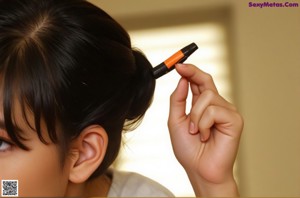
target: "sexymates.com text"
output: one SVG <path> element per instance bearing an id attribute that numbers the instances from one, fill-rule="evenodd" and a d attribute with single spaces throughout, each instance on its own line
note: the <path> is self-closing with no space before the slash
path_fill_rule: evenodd
<path id="1" fill-rule="evenodd" d="M 299 7 L 299 3 L 285 2 L 260 2 L 262 3 L 254 2 L 249 2 L 248 6 L 251 8 L 292 8 Z"/>

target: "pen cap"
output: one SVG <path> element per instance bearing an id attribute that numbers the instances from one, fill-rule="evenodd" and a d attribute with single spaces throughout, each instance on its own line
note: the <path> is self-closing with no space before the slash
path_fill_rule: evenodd
<path id="1" fill-rule="evenodd" d="M 187 46 L 181 49 L 181 50 L 184 54 L 186 58 L 189 56 L 198 49 L 198 46 L 194 43 L 192 43 Z"/>

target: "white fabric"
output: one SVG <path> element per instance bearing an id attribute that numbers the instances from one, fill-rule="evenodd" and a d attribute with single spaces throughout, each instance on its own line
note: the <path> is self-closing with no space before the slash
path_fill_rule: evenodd
<path id="1" fill-rule="evenodd" d="M 110 170 L 110 173 L 109 173 L 112 178 L 112 184 L 109 191 L 108 196 L 109 197 L 174 197 L 174 195 L 168 190 L 160 184 L 146 177 L 136 173 L 130 172 L 124 172 L 116 170 Z"/>

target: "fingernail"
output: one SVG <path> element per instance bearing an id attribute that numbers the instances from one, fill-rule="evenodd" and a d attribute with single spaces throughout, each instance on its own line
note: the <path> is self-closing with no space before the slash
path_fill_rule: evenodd
<path id="1" fill-rule="evenodd" d="M 200 134 L 200 140 L 203 142 L 205 142 L 205 137 L 204 136 Z"/>
<path id="2" fill-rule="evenodd" d="M 193 135 L 195 127 L 195 126 L 193 122 L 190 123 L 190 128 L 189 129 L 190 133 L 192 133 Z"/>
<path id="3" fill-rule="evenodd" d="M 177 63 L 176 66 L 181 67 L 185 66 L 185 64 L 181 63 Z"/>

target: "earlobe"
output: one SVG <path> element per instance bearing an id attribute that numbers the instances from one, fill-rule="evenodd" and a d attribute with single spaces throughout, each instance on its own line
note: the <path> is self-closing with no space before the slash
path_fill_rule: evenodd
<path id="1" fill-rule="evenodd" d="M 99 125 L 92 125 L 87 127 L 83 130 L 78 138 L 73 142 L 71 150 L 71 155 L 74 157 L 71 157 L 72 162 L 71 163 L 71 167 L 69 176 L 69 180 L 74 183 L 81 183 L 86 181 L 101 164 L 106 152 L 108 141 L 107 132 Z"/>

